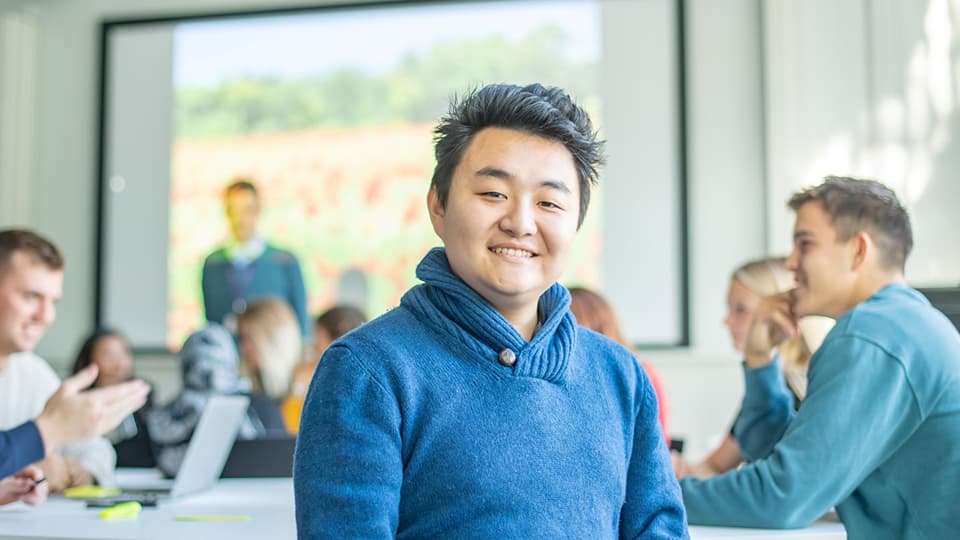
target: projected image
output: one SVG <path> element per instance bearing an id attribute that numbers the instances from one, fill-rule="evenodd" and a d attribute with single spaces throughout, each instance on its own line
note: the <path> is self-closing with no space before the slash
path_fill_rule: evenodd
<path id="1" fill-rule="evenodd" d="M 263 203 L 258 233 L 269 242 L 298 256 L 304 275 L 310 313 L 316 313 L 341 300 L 356 304 L 373 317 L 398 304 L 402 293 L 415 283 L 414 267 L 428 249 L 441 244 L 430 226 L 424 202 L 433 168 L 431 130 L 455 94 L 488 82 L 540 83 L 565 87 L 588 109 L 598 127 L 602 116 L 598 72 L 601 57 L 600 16 L 598 1 L 504 2 L 320 11 L 303 14 L 181 23 L 174 30 L 174 133 L 171 176 L 168 343 L 173 349 L 204 320 L 199 276 L 204 257 L 230 239 L 223 204 L 223 188 L 238 176 L 255 180 Z M 564 282 L 599 286 L 601 196 L 595 194 Z"/>

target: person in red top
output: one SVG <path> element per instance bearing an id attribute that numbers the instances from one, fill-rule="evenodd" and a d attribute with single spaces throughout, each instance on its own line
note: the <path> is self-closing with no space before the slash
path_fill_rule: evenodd
<path id="1" fill-rule="evenodd" d="M 589 289 L 582 287 L 570 287 L 569 291 L 571 296 L 571 303 L 570 307 L 579 325 L 595 331 L 615 341 L 633 352 L 632 347 L 624 337 L 617 317 L 612 307 L 604 297 Z M 668 412 L 668 405 L 664 386 L 661 378 L 654 368 L 650 365 L 641 361 L 642 366 L 653 387 L 656 394 L 658 407 L 658 419 L 663 432 L 664 439 L 669 445 Z"/>

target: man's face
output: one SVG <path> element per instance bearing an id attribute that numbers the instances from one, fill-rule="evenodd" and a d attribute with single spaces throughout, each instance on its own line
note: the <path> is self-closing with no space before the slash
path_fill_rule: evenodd
<path id="1" fill-rule="evenodd" d="M 837 318 L 850 308 L 857 272 L 855 262 L 857 247 L 856 236 L 844 242 L 837 242 L 837 235 L 830 216 L 819 201 L 811 201 L 798 208 L 794 234 L 794 248 L 786 263 L 787 268 L 795 272 L 794 311 L 795 316 L 820 315 Z"/>
<path id="2" fill-rule="evenodd" d="M 245 242 L 253 237 L 256 233 L 259 209 L 258 197 L 246 189 L 233 189 L 226 194 L 226 212 L 232 236 L 239 242 Z"/>
<path id="3" fill-rule="evenodd" d="M 51 270 L 41 263 L 34 260 L 28 253 L 15 251 L 6 270 L 0 277 L 0 356 L 5 356 L 13 353 L 33 350 L 55 317 L 56 311 L 56 302 L 61 298 L 63 275 L 62 270 Z"/>
<path id="4" fill-rule="evenodd" d="M 500 128 L 485 128 L 475 135 L 454 172 L 445 208 L 441 206 L 435 190 L 430 191 L 428 205 L 434 229 L 443 242 L 453 272 L 502 313 L 535 307 L 542 293 L 553 284 L 564 270 L 577 229 L 579 206 L 578 174 L 571 154 L 562 144 L 515 130 Z"/>

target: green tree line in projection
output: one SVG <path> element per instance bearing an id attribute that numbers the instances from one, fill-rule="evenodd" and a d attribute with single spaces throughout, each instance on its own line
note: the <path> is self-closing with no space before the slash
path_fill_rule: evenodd
<path id="1" fill-rule="evenodd" d="M 518 42 L 510 42 L 498 36 L 462 42 L 440 44 L 424 54 L 407 54 L 392 73 L 372 75 L 350 68 L 343 68 L 319 78 L 292 80 L 268 79 L 244 79 L 226 82 L 212 88 L 183 88 L 177 90 L 176 127 L 177 138 L 211 138 L 243 134 L 302 130 L 317 126 L 350 127 L 377 124 L 433 121 L 446 111 L 451 96 L 477 85 L 495 82 L 527 83 L 536 82 L 563 87 L 589 110 L 598 112 L 599 103 L 596 61 L 572 63 L 562 55 L 568 43 L 568 35 L 558 26 L 545 25 Z"/>

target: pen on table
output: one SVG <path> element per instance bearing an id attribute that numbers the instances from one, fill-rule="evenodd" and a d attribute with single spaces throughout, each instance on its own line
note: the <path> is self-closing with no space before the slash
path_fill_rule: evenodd
<path id="1" fill-rule="evenodd" d="M 31 484 L 29 491 L 33 491 L 35 489 L 40 485 L 46 482 L 47 482 L 47 478 L 43 475 L 41 478 L 34 480 Z"/>

